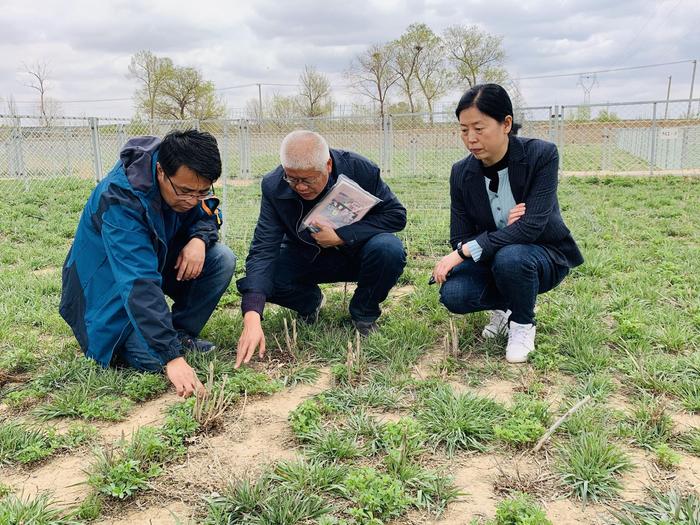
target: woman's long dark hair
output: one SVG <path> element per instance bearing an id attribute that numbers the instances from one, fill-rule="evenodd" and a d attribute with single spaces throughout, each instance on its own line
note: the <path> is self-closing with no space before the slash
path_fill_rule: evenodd
<path id="1" fill-rule="evenodd" d="M 489 83 L 476 85 L 467 90 L 460 99 L 455 112 L 458 119 L 461 112 L 466 109 L 476 106 L 479 111 L 493 118 L 500 123 L 504 122 L 507 116 L 513 117 L 513 109 L 511 100 L 505 89 L 501 85 Z M 516 135 L 521 126 L 513 121 L 509 135 Z"/>

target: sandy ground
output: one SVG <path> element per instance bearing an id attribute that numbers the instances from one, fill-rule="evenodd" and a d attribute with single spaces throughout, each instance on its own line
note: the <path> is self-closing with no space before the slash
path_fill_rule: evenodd
<path id="1" fill-rule="evenodd" d="M 300 456 L 286 419 L 302 401 L 332 386 L 329 371 L 325 368 L 315 384 L 297 386 L 268 397 L 251 399 L 237 405 L 227 415 L 223 427 L 214 435 L 200 436 L 190 445 L 185 460 L 167 467 L 166 474 L 154 480 L 152 489 L 130 501 L 103 509 L 103 519 L 97 523 L 113 525 L 197 523 L 203 497 L 219 493 L 229 484 L 247 477 L 256 477 L 267 465 Z M 439 459 L 437 467 L 451 474 L 464 494 L 438 518 L 413 512 L 396 523 L 405 524 L 454 525 L 468 524 L 472 518 L 492 518 L 497 504 L 511 490 L 524 486 L 530 487 L 555 525 L 604 524 L 609 515 L 604 505 L 586 505 L 566 498 L 547 469 L 548 456 L 546 448 L 537 454 L 459 454 L 451 459 Z M 86 470 L 93 459 L 92 453 L 84 449 L 52 458 L 30 469 L 0 467 L 0 479 L 28 497 L 42 491 L 51 491 L 62 506 L 70 507 L 79 504 L 89 493 Z M 683 453 L 681 466 L 673 472 L 662 471 L 653 463 L 653 455 L 630 447 L 628 451 L 636 468 L 623 477 L 622 500 L 637 501 L 646 499 L 645 488 L 653 483 L 658 487 L 678 486 L 697 490 L 700 486 L 700 459 Z M 162 424 L 166 407 L 180 401 L 174 393 L 168 393 L 136 408 L 124 422 L 98 424 L 99 441 L 105 444 L 113 443 L 123 436 L 128 437 L 142 425 L 156 426 Z M 518 380 L 490 379 L 473 388 L 451 380 L 457 391 L 471 391 L 507 404 L 522 385 Z M 438 348 L 428 354 L 415 366 L 414 377 L 425 378 L 436 373 L 435 365 L 442 358 L 442 350 Z M 700 416 L 681 412 L 673 414 L 676 432 L 700 427 Z M 613 396 L 611 406 L 624 411 L 629 406 L 621 396 Z M 556 407 L 560 393 L 553 387 L 546 397 Z M 377 415 L 384 420 L 394 420 L 401 416 L 397 413 L 383 412 Z"/>

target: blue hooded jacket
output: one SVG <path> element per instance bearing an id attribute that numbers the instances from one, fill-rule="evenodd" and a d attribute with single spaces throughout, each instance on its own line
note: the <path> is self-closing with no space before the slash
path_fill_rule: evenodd
<path id="1" fill-rule="evenodd" d="M 120 159 L 111 171 L 93 190 L 83 210 L 73 242 L 62 271 L 62 293 L 59 311 L 71 328 L 85 354 L 105 367 L 110 365 L 114 351 L 122 345 L 133 330 L 150 349 L 159 355 L 164 364 L 182 354 L 182 346 L 172 325 L 171 314 L 161 288 L 162 276 L 168 250 L 163 217 L 164 204 L 156 177 L 156 164 L 160 139 L 146 136 L 130 139 L 120 153 Z M 217 200 L 214 196 L 188 211 L 178 215 L 178 232 L 184 232 L 189 238 L 200 237 L 207 247 L 216 242 L 221 219 Z"/>

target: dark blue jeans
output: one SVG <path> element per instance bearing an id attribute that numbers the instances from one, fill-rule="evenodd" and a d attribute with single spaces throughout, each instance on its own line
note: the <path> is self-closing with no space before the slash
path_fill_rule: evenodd
<path id="1" fill-rule="evenodd" d="M 535 323 L 534 309 L 537 295 L 549 291 L 559 284 L 568 273 L 570 268 L 555 263 L 545 249 L 535 244 L 518 244 L 503 247 L 498 251 L 490 264 L 467 260 L 455 267 L 447 280 L 440 289 L 440 300 L 451 312 L 461 314 L 487 310 L 511 310 L 510 320 L 520 324 Z"/>
<path id="2" fill-rule="evenodd" d="M 267 297 L 267 301 L 296 311 L 302 315 L 311 314 L 319 303 L 321 296 L 319 283 L 357 282 L 357 288 L 350 302 L 349 309 L 352 319 L 359 321 L 374 321 L 382 314 L 379 305 L 387 296 L 390 290 L 398 280 L 406 263 L 406 254 L 402 243 L 394 234 L 382 233 L 372 237 L 352 255 L 336 249 L 323 249 L 313 262 L 308 262 L 292 247 L 283 247 L 275 263 L 274 289 L 272 295 Z"/>
<path id="3" fill-rule="evenodd" d="M 198 278 L 188 281 L 176 281 L 177 271 L 174 267 L 182 246 L 178 245 L 169 251 L 169 256 L 164 269 L 161 289 L 174 301 L 171 311 L 173 328 L 194 336 L 198 335 L 210 317 L 223 294 L 227 290 L 235 270 L 236 258 L 232 251 L 225 245 L 217 242 L 207 250 L 203 268 Z M 163 364 L 158 355 L 147 347 L 133 330 L 122 347 L 116 352 L 113 361 L 118 364 L 129 366 L 142 371 L 161 371 Z"/>

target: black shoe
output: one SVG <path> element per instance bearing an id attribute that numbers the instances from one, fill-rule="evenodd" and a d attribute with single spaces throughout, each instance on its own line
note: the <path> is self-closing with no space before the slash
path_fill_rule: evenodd
<path id="1" fill-rule="evenodd" d="M 182 331 L 178 331 L 178 336 L 185 351 L 194 351 L 202 353 L 206 353 L 215 350 L 217 346 L 212 342 L 196 337 L 194 337 Z"/>
<path id="2" fill-rule="evenodd" d="M 359 332 L 362 337 L 366 337 L 380 329 L 375 321 L 359 321 L 353 319 L 352 323 L 355 329 Z"/>
<path id="3" fill-rule="evenodd" d="M 303 324 L 310 325 L 315 324 L 318 320 L 321 308 L 325 305 L 326 299 L 325 295 L 321 292 L 321 299 L 319 303 L 315 309 L 309 314 L 304 315 L 298 314 L 298 318 Z"/>

